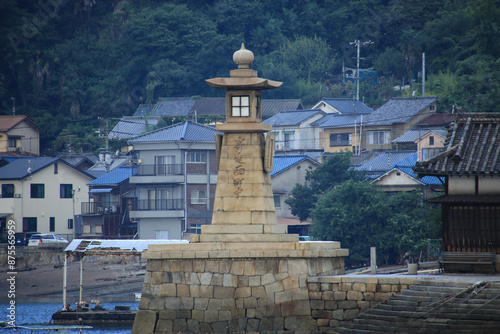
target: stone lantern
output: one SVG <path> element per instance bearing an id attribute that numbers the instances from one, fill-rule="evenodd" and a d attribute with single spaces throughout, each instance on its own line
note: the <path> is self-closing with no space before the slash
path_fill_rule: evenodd
<path id="1" fill-rule="evenodd" d="M 254 54 L 243 46 L 233 54 L 233 59 L 239 68 L 231 70 L 229 78 L 217 78 L 206 80 L 211 87 L 226 90 L 226 123 L 217 125 L 217 130 L 225 134 L 216 136 L 217 157 L 219 170 L 217 187 L 215 197 L 212 225 L 202 226 L 201 242 L 234 240 L 236 233 L 239 239 L 249 241 L 263 241 L 263 234 L 286 234 L 286 226 L 277 226 L 270 175 L 274 152 L 274 134 L 268 134 L 266 139 L 264 133 L 272 129 L 271 125 L 262 124 L 261 91 L 279 88 L 282 83 L 261 78 L 248 66 L 254 61 Z M 294 241 L 299 237 L 292 235 L 279 238 L 268 236 L 269 241 L 282 241 L 284 237 Z"/>
<path id="2" fill-rule="evenodd" d="M 264 135 L 272 127 L 261 123 L 261 90 L 279 88 L 281 83 L 259 78 L 256 71 L 249 69 L 254 55 L 243 47 L 232 56 L 239 69 L 231 71 L 229 78 L 214 78 L 207 81 L 210 86 L 226 90 L 226 123 L 216 126 L 224 135 L 216 136 L 217 154 L 219 169 L 212 224 L 202 226 L 201 235 L 191 235 L 190 243 L 151 244 L 142 257 L 147 260 L 146 274 L 138 311 L 135 318 L 131 334 L 173 333 L 220 333 L 267 332 L 308 333 L 315 332 L 334 321 L 334 313 L 326 309 L 319 290 L 321 276 L 344 274 L 344 259 L 349 250 L 340 248 L 340 243 L 335 241 L 299 242 L 298 234 L 287 234 L 287 225 L 277 225 L 270 177 L 274 150 L 274 138 L 273 134 Z"/>

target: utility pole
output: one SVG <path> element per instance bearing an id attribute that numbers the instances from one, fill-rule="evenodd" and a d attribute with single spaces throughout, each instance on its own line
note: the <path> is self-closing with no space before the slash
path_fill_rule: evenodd
<path id="1" fill-rule="evenodd" d="M 368 41 L 362 42 L 359 40 L 355 40 L 355 41 L 348 43 L 351 45 L 355 45 L 357 48 L 357 62 L 356 79 L 357 85 L 356 96 L 356 100 L 359 101 L 359 83 L 360 75 L 359 77 L 360 63 L 360 59 L 364 59 L 365 58 L 360 58 L 360 49 L 362 45 L 365 46 L 365 45 L 374 44 L 374 42 Z"/>
<path id="2" fill-rule="evenodd" d="M 422 53 L 422 97 L 425 96 L 425 53 Z"/>

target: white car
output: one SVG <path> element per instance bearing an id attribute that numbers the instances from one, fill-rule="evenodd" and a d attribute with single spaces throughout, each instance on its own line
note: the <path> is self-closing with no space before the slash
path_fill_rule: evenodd
<path id="1" fill-rule="evenodd" d="M 68 243 L 68 240 L 67 240 L 60 236 L 56 234 L 36 234 L 38 235 L 34 235 L 29 239 L 28 246 L 37 246 L 42 243 L 43 244 L 59 244 Z"/>

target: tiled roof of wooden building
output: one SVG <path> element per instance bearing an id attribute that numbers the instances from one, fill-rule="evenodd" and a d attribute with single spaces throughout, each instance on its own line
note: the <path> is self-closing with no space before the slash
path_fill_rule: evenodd
<path id="1" fill-rule="evenodd" d="M 500 174 L 500 113 L 478 113 L 476 114 L 468 114 L 458 115 L 456 120 L 449 130 L 445 144 L 446 150 L 440 154 L 426 161 L 418 162 L 414 170 L 421 175 L 466 175 L 470 174 L 483 175 Z"/>

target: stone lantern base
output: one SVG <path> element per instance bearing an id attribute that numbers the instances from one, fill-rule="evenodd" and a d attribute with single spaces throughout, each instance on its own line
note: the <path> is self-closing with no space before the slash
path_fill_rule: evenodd
<path id="1" fill-rule="evenodd" d="M 216 242 L 181 244 L 150 245 L 144 256 L 147 260 L 147 270 L 141 299 L 132 332 L 134 334 L 173 333 L 221 333 L 283 331 L 289 333 L 305 331 L 309 332 L 318 328 L 322 320 L 312 310 L 312 300 L 307 282 L 309 277 L 344 274 L 344 257 L 348 255 L 348 250 L 340 248 L 340 242 L 243 242 Z"/>

